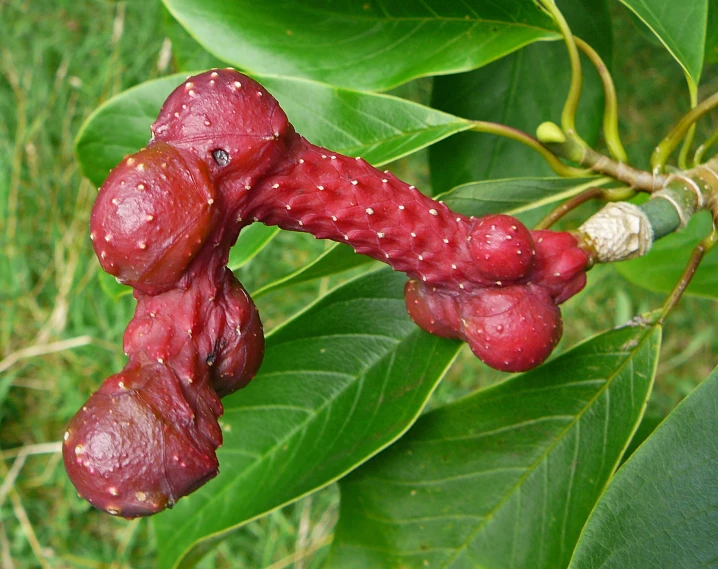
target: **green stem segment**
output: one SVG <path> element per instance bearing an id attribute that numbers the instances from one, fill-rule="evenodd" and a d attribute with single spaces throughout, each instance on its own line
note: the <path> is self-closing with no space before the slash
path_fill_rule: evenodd
<path id="1" fill-rule="evenodd" d="M 563 15 L 556 5 L 554 0 L 541 0 L 541 3 L 555 20 L 563 36 L 568 52 L 571 70 L 571 78 L 569 90 L 562 114 L 562 126 L 565 133 L 575 142 L 584 146 L 588 145 L 580 138 L 576 130 L 575 121 L 580 98 L 582 83 L 582 72 L 579 52 L 576 43 L 575 39 Z"/>
<path id="2" fill-rule="evenodd" d="M 592 63 L 596 69 L 601 79 L 603 85 L 605 102 L 603 121 L 603 129 L 605 142 L 612 157 L 619 162 L 625 163 L 628 162 L 627 154 L 620 139 L 618 124 L 618 105 L 615 87 L 612 77 L 608 68 L 599 55 L 593 48 L 581 39 L 576 37 L 575 40 L 576 44 Z"/>
<path id="3" fill-rule="evenodd" d="M 695 247 L 692 253 L 689 261 L 680 279 L 664 303 L 659 321 L 662 323 L 671 311 L 677 304 L 690 283 L 701 262 L 704 257 L 718 242 L 718 230 L 715 229 Z"/>
<path id="4" fill-rule="evenodd" d="M 664 169 L 667 161 L 670 156 L 698 120 L 717 106 L 718 106 L 718 93 L 715 93 L 696 106 L 683 116 L 656 148 L 651 158 L 651 166 L 654 174 L 660 174 Z"/>

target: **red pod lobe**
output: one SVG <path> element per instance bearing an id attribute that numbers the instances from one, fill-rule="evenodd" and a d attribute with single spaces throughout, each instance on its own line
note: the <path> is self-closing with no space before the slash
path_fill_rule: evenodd
<path id="1" fill-rule="evenodd" d="M 154 294 L 170 288 L 180 278 L 211 232 L 219 205 L 205 165 L 191 155 L 164 144 L 159 144 L 128 157 L 112 171 L 100 190 L 92 211 L 90 223 L 93 246 L 104 270 L 115 276 L 122 282 L 147 293 Z"/>
<path id="2" fill-rule="evenodd" d="M 217 418 L 205 405 L 195 409 L 185 398 L 178 380 L 168 367 L 145 361 L 109 378 L 71 420 L 64 435 L 63 454 L 66 469 L 70 478 L 80 494 L 97 508 L 128 518 L 152 514 L 173 505 L 178 498 L 193 491 L 218 473 L 215 449 L 221 442 L 221 433 L 218 428 L 211 436 L 198 426 L 206 419 L 217 423 Z M 209 391 L 204 397 L 214 397 Z"/>

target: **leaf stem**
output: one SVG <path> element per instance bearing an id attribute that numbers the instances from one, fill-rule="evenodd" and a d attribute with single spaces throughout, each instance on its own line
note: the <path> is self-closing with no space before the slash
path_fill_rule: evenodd
<path id="1" fill-rule="evenodd" d="M 717 106 L 718 106 L 718 93 L 715 93 L 697 105 L 682 117 L 678 122 L 664 138 L 654 151 L 651 157 L 651 166 L 654 174 L 659 174 L 663 172 L 668 159 L 672 153 L 684 138 L 691 128 L 698 120 Z"/>
<path id="2" fill-rule="evenodd" d="M 538 140 L 556 155 L 576 163 L 597 173 L 611 177 L 618 181 L 630 186 L 636 190 L 651 193 L 660 190 L 665 184 L 668 177 L 660 174 L 656 175 L 612 159 L 590 148 L 583 145 L 568 137 L 561 137 L 561 129 L 553 123 L 543 123 L 537 130 Z"/>
<path id="3" fill-rule="evenodd" d="M 678 165 L 680 169 L 684 170 L 688 168 L 688 155 L 694 139 L 696 127 L 695 123 L 690 126 L 684 139 L 678 158 Z M 696 84 L 688 78 L 688 84 L 690 96 L 691 108 L 695 108 L 697 105 L 697 96 L 698 96 Z"/>
<path id="4" fill-rule="evenodd" d="M 582 204 L 594 199 L 601 199 L 605 201 L 623 201 L 629 199 L 635 195 L 635 191 L 631 188 L 611 188 L 591 187 L 567 200 L 550 212 L 535 225 L 534 229 L 540 230 L 549 228 L 568 213 Z"/>
<path id="5" fill-rule="evenodd" d="M 697 245 L 693 250 L 688 263 L 681 277 L 663 305 L 659 321 L 662 324 L 670 312 L 677 304 L 686 290 L 706 253 L 710 251 L 718 242 L 718 231 L 714 228 L 712 232 Z"/>
<path id="6" fill-rule="evenodd" d="M 718 142 L 718 129 L 716 129 L 709 138 L 698 147 L 694 156 L 693 165 L 696 166 L 702 163 L 708 150 L 715 144 Z"/>
<path id="7" fill-rule="evenodd" d="M 557 23 L 562 34 L 567 48 L 571 70 L 571 77 L 568 95 L 563 109 L 561 122 L 564 131 L 569 138 L 584 146 L 588 145 L 580 138 L 576 130 L 575 119 L 580 98 L 582 83 L 582 76 L 581 63 L 579 54 L 575 39 L 563 15 L 556 5 L 554 0 L 541 0 L 542 4 Z"/>
<path id="8" fill-rule="evenodd" d="M 620 139 L 618 124 L 618 107 L 617 96 L 614 83 L 612 77 L 608 68 L 600 56 L 589 44 L 577 37 L 574 37 L 576 44 L 592 63 L 596 69 L 601 79 L 603 85 L 605 102 L 604 110 L 603 123 L 604 138 L 611 156 L 618 161 L 624 163 L 628 162 L 627 154 Z"/>
<path id="9" fill-rule="evenodd" d="M 548 148 L 534 137 L 518 129 L 497 123 L 482 121 L 473 121 L 472 131 L 498 135 L 522 143 L 535 151 L 541 155 L 555 173 L 563 177 L 582 177 L 588 174 L 587 170 L 572 167 L 565 164 Z"/>

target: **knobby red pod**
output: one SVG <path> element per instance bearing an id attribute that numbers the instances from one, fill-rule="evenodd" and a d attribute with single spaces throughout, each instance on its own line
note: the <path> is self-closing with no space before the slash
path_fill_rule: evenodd
<path id="1" fill-rule="evenodd" d="M 409 275 L 406 291 L 407 310 L 417 324 L 431 333 L 465 340 L 479 358 L 499 370 L 522 371 L 541 364 L 562 336 L 559 304 L 584 287 L 587 256 L 569 233 L 530 232 L 517 219 L 502 214 L 470 219 L 429 198 L 386 171 L 380 172 L 362 159 L 347 157 L 314 145 L 296 133 L 274 98 L 258 83 L 231 69 L 210 71 L 190 78 L 170 95 L 152 128 L 153 136 L 146 149 L 124 159 L 101 187 L 91 218 L 91 238 L 103 268 L 136 289 L 137 310 L 125 333 L 124 347 L 129 360 L 125 370 L 108 378 L 68 425 L 63 451 L 67 471 L 80 494 L 100 509 L 127 517 L 151 514 L 169 506 L 217 474 L 216 450 L 222 440 L 218 419 L 223 410 L 219 398 L 245 386 L 255 375 L 263 358 L 264 345 L 261 322 L 250 297 L 226 267 L 229 251 L 243 226 L 255 221 L 342 242 Z"/>

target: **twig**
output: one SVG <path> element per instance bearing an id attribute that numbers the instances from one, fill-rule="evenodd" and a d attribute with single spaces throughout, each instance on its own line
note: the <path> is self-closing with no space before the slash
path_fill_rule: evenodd
<path id="1" fill-rule="evenodd" d="M 333 539 L 333 535 L 329 535 L 320 541 L 312 544 L 300 552 L 296 552 L 266 567 L 265 569 L 283 569 L 296 562 L 300 558 L 308 557 L 313 554 L 318 550 L 332 543 Z"/>
<path id="2" fill-rule="evenodd" d="M 661 310 L 661 314 L 659 318 L 659 323 L 663 323 L 670 312 L 677 304 L 686 290 L 699 266 L 706 253 L 712 249 L 718 241 L 718 230 L 714 229 L 709 236 L 703 239 L 693 250 L 688 263 L 681 277 L 670 294 L 667 298 Z"/>
<path id="3" fill-rule="evenodd" d="M 4 372 L 17 362 L 23 359 L 54 353 L 87 345 L 93 343 L 93 339 L 90 335 L 85 335 L 61 341 L 31 346 L 13 352 L 0 361 L 0 373 Z"/>
<path id="4" fill-rule="evenodd" d="M 597 52 L 588 44 L 579 38 L 575 37 L 576 45 L 580 48 L 593 64 L 599 75 L 603 85 L 605 102 L 604 107 L 603 126 L 604 138 L 610 154 L 613 158 L 619 162 L 624 163 L 628 162 L 627 154 L 620 139 L 618 124 L 618 105 L 615 87 L 612 77 L 607 67 Z"/>
<path id="5" fill-rule="evenodd" d="M 702 117 L 718 105 L 718 93 L 715 93 L 696 106 L 683 116 L 664 138 L 654 151 L 651 157 L 651 166 L 654 174 L 660 174 L 664 169 L 668 159 L 672 153 L 679 144 L 691 127 Z"/>
<path id="6" fill-rule="evenodd" d="M 613 188 L 607 189 L 599 187 L 591 187 L 567 200 L 550 212 L 535 225 L 534 229 L 540 230 L 549 228 L 568 213 L 582 204 L 594 199 L 601 199 L 607 201 L 621 201 L 629 199 L 636 193 L 630 188 Z"/>
<path id="7" fill-rule="evenodd" d="M 571 75 L 569 90 L 562 114 L 562 127 L 567 136 L 582 146 L 588 146 L 581 139 L 576 131 L 575 120 L 581 93 L 582 81 L 582 74 L 580 58 L 576 43 L 573 35 L 565 19 L 553 0 L 541 0 L 541 3 L 555 20 L 563 36 L 567 49 L 570 63 Z"/>

